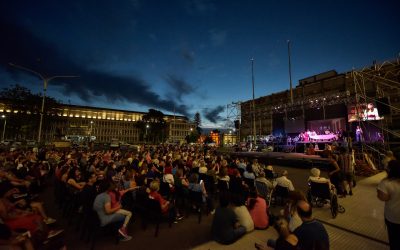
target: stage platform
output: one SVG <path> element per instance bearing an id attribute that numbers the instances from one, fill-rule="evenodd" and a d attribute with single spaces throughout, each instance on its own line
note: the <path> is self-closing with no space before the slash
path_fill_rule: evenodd
<path id="1" fill-rule="evenodd" d="M 330 166 L 329 160 L 318 155 L 307 155 L 303 153 L 296 153 L 274 152 L 233 152 L 229 154 L 232 156 L 252 158 L 257 158 L 261 163 L 268 164 L 285 166 L 289 166 L 301 168 L 306 168 L 310 169 L 314 167 L 317 167 L 321 169 L 326 169 Z"/>

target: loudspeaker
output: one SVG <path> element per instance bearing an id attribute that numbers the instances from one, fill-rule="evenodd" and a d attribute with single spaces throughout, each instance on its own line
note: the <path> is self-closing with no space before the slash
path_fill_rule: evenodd
<path id="1" fill-rule="evenodd" d="M 389 102 L 388 98 L 381 98 L 376 101 L 376 106 L 378 110 L 378 112 L 380 116 L 390 114 L 390 109 Z"/>
<path id="2" fill-rule="evenodd" d="M 239 129 L 240 127 L 240 120 L 235 120 L 234 123 L 235 129 Z"/>

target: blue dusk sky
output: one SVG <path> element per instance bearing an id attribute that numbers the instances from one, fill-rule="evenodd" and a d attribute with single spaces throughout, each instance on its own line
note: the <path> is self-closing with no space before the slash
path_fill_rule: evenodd
<path id="1" fill-rule="evenodd" d="M 78 75 L 78 79 L 54 79 L 49 83 L 48 94 L 64 103 L 138 111 L 146 111 L 151 107 L 168 114 L 187 115 L 191 120 L 196 112 L 200 112 L 204 127 L 224 124 L 227 104 L 252 99 L 250 58 L 254 58 L 255 96 L 260 97 L 289 88 L 287 39 L 291 41 L 292 73 L 294 87 L 303 78 L 333 69 L 340 73 L 370 65 L 375 60 L 380 62 L 398 57 L 400 50 L 400 1 L 371 1 L 367 0 L 347 1 L 320 0 L 316 1 L 218 0 L 115 0 L 33 1 L 22 0 L 18 1 L 0 1 L 0 88 L 9 87 L 18 83 L 38 94 L 43 86 L 41 79 L 8 65 L 12 63 L 32 69 L 46 76 L 63 75 Z"/>

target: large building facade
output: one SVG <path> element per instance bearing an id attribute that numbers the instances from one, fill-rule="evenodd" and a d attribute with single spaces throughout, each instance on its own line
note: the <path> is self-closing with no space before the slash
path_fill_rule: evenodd
<path id="1" fill-rule="evenodd" d="M 338 73 L 333 70 L 300 80 L 297 86 L 292 91 L 293 103 L 290 90 L 284 91 L 255 99 L 242 102 L 241 107 L 241 119 L 240 134 L 241 140 L 250 140 L 255 134 L 257 138 L 272 134 L 277 135 L 296 133 L 312 128 L 317 129 L 343 130 L 351 131 L 356 123 L 351 123 L 351 110 L 359 105 L 372 102 L 377 105 L 384 118 L 378 125 L 381 129 L 392 134 L 398 134 L 400 129 L 400 64 L 399 60 L 375 64 L 368 67 L 343 73 Z"/>
<path id="2" fill-rule="evenodd" d="M 146 113 L 133 111 L 109 109 L 103 108 L 72 105 L 66 105 L 64 104 L 58 107 L 50 109 L 44 116 L 43 121 L 42 136 L 41 140 L 47 142 L 51 142 L 62 139 L 79 140 L 89 140 L 101 143 L 109 143 L 113 140 L 129 143 L 137 143 L 146 142 L 146 138 L 143 138 L 143 132 L 137 125 Z M 171 142 L 182 142 L 187 137 L 196 126 L 188 120 L 185 116 L 171 115 L 164 115 L 163 119 L 166 123 L 166 139 Z M 38 123 L 39 119 L 38 113 L 26 110 L 14 110 L 11 105 L 3 104 L 0 104 L 0 114 L 6 117 L 15 116 L 22 116 L 26 119 L 30 119 L 32 123 Z M 5 128 L 5 138 L 16 139 L 37 139 L 37 131 L 32 131 L 24 138 L 14 138 L 12 132 Z"/>

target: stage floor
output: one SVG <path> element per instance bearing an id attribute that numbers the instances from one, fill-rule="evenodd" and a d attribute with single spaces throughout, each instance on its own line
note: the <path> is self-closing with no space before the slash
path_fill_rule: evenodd
<path id="1" fill-rule="evenodd" d="M 330 163 L 329 160 L 318 155 L 307 155 L 303 153 L 296 153 L 274 152 L 232 152 L 231 154 L 232 156 L 252 158 L 257 158 L 261 163 L 268 164 L 286 166 L 290 166 L 302 168 L 309 168 L 318 167 L 324 169 L 328 167 Z"/>

